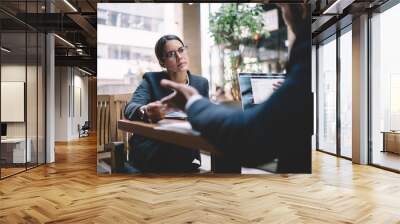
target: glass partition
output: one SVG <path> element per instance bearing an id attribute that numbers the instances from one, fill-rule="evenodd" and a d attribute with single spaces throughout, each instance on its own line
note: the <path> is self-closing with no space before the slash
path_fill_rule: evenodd
<path id="1" fill-rule="evenodd" d="M 340 155 L 349 158 L 353 157 L 352 156 L 352 38 L 351 25 L 340 37 L 340 97 Z"/>
<path id="2" fill-rule="evenodd" d="M 393 7 L 379 14 L 374 14 L 371 20 L 371 79 L 371 109 L 370 113 L 371 119 L 371 131 L 372 151 L 371 160 L 372 164 L 396 170 L 400 170 L 400 92 L 400 70 L 398 58 L 398 53 L 400 50 L 400 46 L 399 42 L 400 34 L 396 28 L 400 19 L 400 3 Z"/>
<path id="3" fill-rule="evenodd" d="M 318 124 L 318 149 L 327 152 L 336 154 L 337 143 L 336 139 L 336 96 L 337 92 L 336 87 L 337 78 L 336 67 L 336 37 L 334 36 L 324 43 L 320 44 L 318 50 Z"/>
<path id="4" fill-rule="evenodd" d="M 31 151 L 26 151 L 26 121 L 25 112 L 26 82 L 27 68 L 26 61 L 27 57 L 26 46 L 26 32 L 1 33 L 1 44 L 2 48 L 1 65 L 1 111 L 2 135 L 1 146 L 2 168 L 1 175 L 4 177 L 20 172 L 26 169 L 26 162 L 30 162 L 31 155 Z"/>
<path id="5" fill-rule="evenodd" d="M 45 77 L 46 54 L 45 49 L 46 41 L 44 33 L 38 33 L 38 62 L 37 67 L 38 71 L 37 78 L 37 116 L 38 114 L 37 121 L 37 128 L 38 132 L 37 137 L 37 154 L 38 152 L 37 160 L 38 164 L 44 164 L 46 156 L 45 147 L 46 147 L 45 142 L 45 101 L 46 97 L 45 95 L 46 91 L 45 90 L 46 86 L 45 81 L 46 81 Z"/>
<path id="6" fill-rule="evenodd" d="M 45 162 L 45 70 L 44 68 L 46 55 L 45 50 L 45 35 L 17 18 L 22 18 L 29 13 L 42 13 L 45 1 L 2 1 L 0 4 L 1 9 L 13 10 L 14 13 L 7 14 L 2 11 L 0 13 L 0 43 L 1 49 L 0 66 L 1 96 L 0 103 L 2 137 L 0 147 L 0 178 L 4 178 L 11 175 L 21 172 Z"/>
<path id="7" fill-rule="evenodd" d="M 27 150 L 30 151 L 30 159 L 27 164 L 28 169 L 29 168 L 37 165 L 37 159 L 38 155 L 37 150 L 37 126 L 38 128 L 37 121 L 38 112 L 37 109 L 37 90 L 38 92 L 37 84 L 38 68 L 37 64 L 38 60 L 38 51 L 37 47 L 38 37 L 37 33 L 33 32 L 27 32 L 27 50 L 28 54 L 27 69 L 27 88 L 26 100 L 27 128 Z"/>

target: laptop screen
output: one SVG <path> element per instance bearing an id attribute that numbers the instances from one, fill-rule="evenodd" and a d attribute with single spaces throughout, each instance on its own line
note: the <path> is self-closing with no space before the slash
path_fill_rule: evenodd
<path id="1" fill-rule="evenodd" d="M 286 75 L 282 74 L 276 74 L 254 73 L 239 73 L 239 82 L 243 111 L 253 106 L 261 103 L 268 99 L 273 93 L 273 84 L 279 81 L 284 81 Z"/>

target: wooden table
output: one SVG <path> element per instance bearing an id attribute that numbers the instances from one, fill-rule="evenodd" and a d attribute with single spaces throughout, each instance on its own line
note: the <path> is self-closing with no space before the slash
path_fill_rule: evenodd
<path id="1" fill-rule="evenodd" d="M 218 173 L 241 173 L 241 168 L 240 164 L 230 160 L 223 157 L 219 150 L 212 145 L 205 139 L 195 132 L 194 131 L 188 130 L 181 132 L 174 130 L 159 130 L 166 126 L 159 124 L 151 124 L 139 121 L 119 120 L 118 123 L 118 129 L 123 131 L 130 132 L 144 136 L 150 138 L 182 146 L 187 148 L 196 149 L 200 149 L 211 153 L 211 168 L 213 172 Z M 170 120 L 166 119 L 161 121 L 162 124 L 169 124 L 173 123 L 176 124 L 187 125 L 188 121 Z"/>

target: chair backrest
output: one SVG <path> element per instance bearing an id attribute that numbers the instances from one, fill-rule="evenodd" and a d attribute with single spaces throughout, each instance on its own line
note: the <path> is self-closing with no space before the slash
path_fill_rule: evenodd
<path id="1" fill-rule="evenodd" d="M 112 142 L 121 141 L 125 141 L 126 135 L 121 131 L 117 129 L 117 124 L 118 120 L 124 119 L 124 110 L 130 98 L 131 94 L 125 94 L 121 95 L 98 95 L 97 100 L 97 140 L 98 150 L 101 151 L 104 147 L 104 145 Z"/>

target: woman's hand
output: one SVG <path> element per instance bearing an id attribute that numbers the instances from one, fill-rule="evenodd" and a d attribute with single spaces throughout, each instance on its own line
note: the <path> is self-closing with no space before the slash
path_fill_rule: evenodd
<path id="1" fill-rule="evenodd" d="M 151 123 L 155 123 L 164 118 L 165 112 L 165 106 L 159 101 L 154 101 L 144 106 L 143 110 L 146 116 Z"/>

